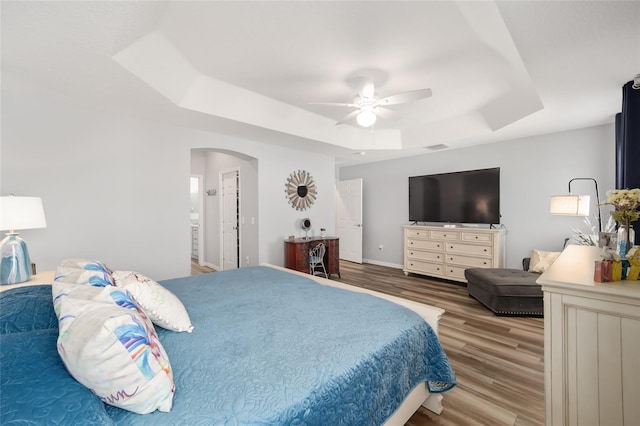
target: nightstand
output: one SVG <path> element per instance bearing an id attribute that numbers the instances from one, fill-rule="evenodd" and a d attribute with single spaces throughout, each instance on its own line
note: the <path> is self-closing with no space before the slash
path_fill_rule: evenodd
<path id="1" fill-rule="evenodd" d="M 47 284 L 53 283 L 55 276 L 55 270 L 51 270 L 49 271 L 44 271 L 32 276 L 30 280 L 22 283 L 5 285 L 0 285 L 0 292 L 2 292 L 10 289 L 34 285 Z"/>

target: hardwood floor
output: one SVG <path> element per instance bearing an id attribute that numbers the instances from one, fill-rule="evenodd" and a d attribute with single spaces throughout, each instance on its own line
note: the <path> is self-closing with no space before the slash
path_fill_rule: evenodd
<path id="1" fill-rule="evenodd" d="M 446 311 L 440 322 L 439 337 L 456 375 L 458 385 L 452 390 L 444 394 L 442 415 L 437 415 L 422 408 L 407 422 L 407 426 L 450 425 L 544 425 L 544 378 L 543 319 L 523 317 L 498 317 L 474 299 L 469 297 L 465 284 L 433 280 L 413 275 L 405 277 L 401 270 L 369 264 L 358 264 L 341 261 L 340 268 L 342 277 L 339 281 L 439 307 Z"/>
<path id="2" fill-rule="evenodd" d="M 197 275 L 205 273 L 214 272 L 215 272 L 215 270 L 205 266 L 200 266 L 197 261 L 196 261 L 192 259 L 191 262 L 191 275 Z"/>
<path id="3" fill-rule="evenodd" d="M 405 426 L 456 425 L 544 425 L 544 378 L 543 319 L 523 317 L 498 317 L 474 299 L 468 296 L 466 286 L 460 283 L 433 280 L 417 276 L 404 276 L 401 270 L 369 264 L 358 264 L 340 261 L 341 277 L 339 281 L 443 308 L 446 312 L 440 321 L 439 338 L 455 372 L 458 384 L 454 389 L 444 394 L 442 415 L 437 415 L 423 408 L 414 414 Z M 199 266 L 192 264 L 192 274 L 213 271 Z"/>

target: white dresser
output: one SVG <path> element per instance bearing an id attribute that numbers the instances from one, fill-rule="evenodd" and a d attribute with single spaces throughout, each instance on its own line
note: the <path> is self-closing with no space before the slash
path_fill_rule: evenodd
<path id="1" fill-rule="evenodd" d="M 569 245 L 553 264 L 538 280 L 544 292 L 545 400 L 547 425 L 640 425 L 640 281 L 622 281 L 607 283 L 597 283 L 593 281 L 594 261 L 600 259 L 599 250 L 595 247 Z"/>
<path id="2" fill-rule="evenodd" d="M 502 229 L 486 229 L 458 227 L 454 228 L 447 228 L 436 226 L 404 225 L 403 229 L 404 235 L 404 265 L 403 270 L 405 274 L 413 273 L 465 282 L 464 270 L 471 267 L 490 268 L 504 267 L 505 261 L 505 246 L 504 242 L 506 230 Z"/>

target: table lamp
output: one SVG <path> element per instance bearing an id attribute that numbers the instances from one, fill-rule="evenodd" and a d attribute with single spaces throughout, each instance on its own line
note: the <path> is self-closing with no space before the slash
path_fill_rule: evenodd
<path id="1" fill-rule="evenodd" d="M 32 277 L 31 263 L 26 243 L 19 236 L 16 230 L 42 228 L 47 227 L 41 198 L 37 197 L 9 196 L 1 196 L 0 201 L 0 229 L 9 231 L 0 243 L 1 260 L 0 265 L 0 284 L 14 284 L 27 281 Z"/>

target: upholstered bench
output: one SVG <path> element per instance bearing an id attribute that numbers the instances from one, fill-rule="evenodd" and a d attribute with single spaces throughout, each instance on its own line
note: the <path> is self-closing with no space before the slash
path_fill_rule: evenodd
<path id="1" fill-rule="evenodd" d="M 543 316 L 543 295 L 540 284 L 535 283 L 540 274 L 524 270 L 496 268 L 470 268 L 465 270 L 465 276 L 468 282 L 467 286 L 469 295 L 481 302 L 497 315 Z"/>

